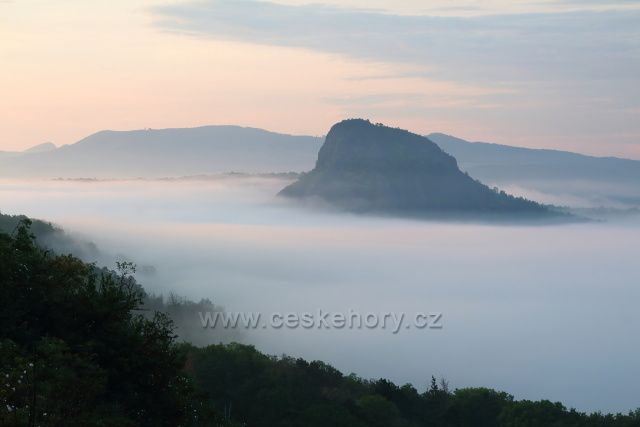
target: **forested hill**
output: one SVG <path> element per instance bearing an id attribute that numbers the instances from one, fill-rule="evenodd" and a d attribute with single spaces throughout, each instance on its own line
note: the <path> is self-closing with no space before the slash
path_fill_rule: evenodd
<path id="1" fill-rule="evenodd" d="M 353 375 L 345 375 L 324 362 L 263 355 L 252 347 L 236 344 L 198 347 L 176 343 L 171 320 L 161 313 L 142 314 L 142 291 L 131 281 L 130 265 L 123 265 L 119 274 L 103 274 L 73 256 L 59 256 L 36 245 L 32 239 L 28 221 L 23 221 L 10 235 L 0 232 L 0 425 L 10 427 L 33 425 L 77 427 L 131 426 L 316 427 L 640 427 L 640 411 L 624 415 L 583 414 L 548 401 L 518 401 L 506 393 L 484 388 L 449 389 L 446 383 L 425 378 L 428 386 L 424 393 L 409 385 L 398 386 L 387 380 L 365 380 Z"/>
<path id="2" fill-rule="evenodd" d="M 85 260 L 95 260 L 98 254 L 98 249 L 93 242 L 75 240 L 70 236 L 61 228 L 49 222 L 36 219 L 30 219 L 30 231 L 37 240 L 39 245 L 44 248 L 53 250 L 59 253 L 64 254 L 70 253 Z M 21 222 L 28 218 L 23 215 L 12 215 L 0 213 L 0 231 L 9 234 L 16 232 Z"/>

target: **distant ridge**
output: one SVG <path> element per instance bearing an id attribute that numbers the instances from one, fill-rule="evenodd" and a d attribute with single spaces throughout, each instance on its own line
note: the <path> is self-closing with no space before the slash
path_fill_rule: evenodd
<path id="1" fill-rule="evenodd" d="M 56 148 L 51 144 L 21 152 L 0 152 L 0 177 L 83 178 L 111 179 L 175 177 L 237 172 L 253 174 L 299 172 L 312 170 L 324 138 L 308 136 L 297 136 L 238 126 L 223 125 L 201 127 L 122 131 L 101 131 L 87 137 L 76 143 Z M 457 159 L 459 168 L 487 185 L 507 188 L 511 192 L 555 204 L 575 203 L 579 206 L 640 207 L 640 161 L 607 157 L 593 157 L 564 151 L 533 149 L 486 143 L 472 143 L 449 135 L 434 133 L 427 137 Z"/>
<path id="2" fill-rule="evenodd" d="M 534 180 L 585 180 L 605 182 L 634 182 L 640 185 L 640 161 L 614 157 L 597 157 L 559 150 L 524 148 L 484 142 L 470 142 L 453 136 L 440 133 L 432 133 L 426 136 L 457 159 L 461 168 L 479 179 L 494 182 L 513 182 Z"/>
<path id="3" fill-rule="evenodd" d="M 46 142 L 29 148 L 23 151 L 23 153 L 35 153 L 52 151 L 56 149 L 56 145 L 50 142 Z"/>
<path id="4" fill-rule="evenodd" d="M 425 213 L 450 212 L 520 213 L 540 215 L 550 214 L 548 208 L 537 203 L 493 190 L 460 171 L 455 158 L 441 150 L 438 146 L 427 138 L 404 130 L 388 127 L 361 119 L 349 119 L 336 124 L 330 130 L 321 149 L 314 169 L 281 191 L 281 195 L 293 198 L 317 198 L 343 209 L 359 212 L 373 212 L 418 215 Z"/>
<path id="5" fill-rule="evenodd" d="M 312 167 L 315 154 L 322 140 L 316 137 L 286 135 L 253 128 L 234 126 L 206 126 L 193 128 L 157 129 L 126 131 L 102 131 L 89 136 L 74 144 L 43 152 L 32 152 L 10 157 L 0 157 L 0 176 L 35 176 L 53 178 L 95 178 L 158 177 L 230 172 L 264 173 L 277 172 L 300 172 Z"/>

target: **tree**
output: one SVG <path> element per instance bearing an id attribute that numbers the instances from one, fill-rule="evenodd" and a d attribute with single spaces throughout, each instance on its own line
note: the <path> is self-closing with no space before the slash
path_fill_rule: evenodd
<path id="1" fill-rule="evenodd" d="M 104 272 L 71 256 L 59 256 L 38 247 L 30 231 L 30 220 L 22 220 L 13 236 L 0 233 L 0 358 L 2 362 L 0 373 L 6 381 L 0 392 L 0 425 L 56 425 L 55 420 L 62 420 L 65 426 L 117 425 L 174 426 L 191 424 L 206 408 L 197 400 L 190 380 L 183 372 L 185 356 L 183 349 L 175 344 L 171 321 L 163 314 L 157 313 L 148 319 L 135 312 L 141 305 L 143 293 L 131 277 L 132 265 L 122 264 L 120 273 Z"/>

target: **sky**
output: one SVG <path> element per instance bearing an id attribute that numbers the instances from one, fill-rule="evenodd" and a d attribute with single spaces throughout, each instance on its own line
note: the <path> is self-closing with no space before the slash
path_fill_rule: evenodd
<path id="1" fill-rule="evenodd" d="M 640 0 L 537 0 L 517 1 L 495 0 L 367 0 L 262 1 L 254 0 L 115 0 L 93 3 L 82 0 L 0 0 L 0 151 L 21 150 L 50 140 L 58 145 L 73 143 L 97 130 L 184 127 L 223 123 L 253 126 L 286 133 L 324 135 L 334 122 L 349 117 L 362 117 L 419 133 L 442 132 L 468 139 L 522 146 L 563 149 L 598 155 L 613 155 L 640 159 Z"/>

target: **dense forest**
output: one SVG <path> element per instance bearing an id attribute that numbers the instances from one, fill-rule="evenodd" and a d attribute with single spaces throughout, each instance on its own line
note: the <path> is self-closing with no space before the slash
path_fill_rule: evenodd
<path id="1" fill-rule="evenodd" d="M 60 227 L 46 221 L 30 218 L 30 231 L 35 237 L 39 245 L 48 249 L 56 251 L 58 253 L 71 253 L 84 260 L 91 259 L 96 259 L 99 253 L 97 246 L 92 242 L 75 239 L 68 234 Z M 11 234 L 15 232 L 20 224 L 27 218 L 23 215 L 11 215 L 0 212 L 0 232 Z"/>
<path id="2" fill-rule="evenodd" d="M 131 276 L 135 266 L 122 262 L 116 272 L 99 269 L 70 255 L 59 255 L 36 244 L 29 220 L 22 218 L 10 233 L 0 233 L 0 426 L 263 426 L 267 427 L 362 426 L 525 427 L 640 426 L 640 411 L 622 415 L 584 414 L 549 401 L 517 401 L 508 393 L 482 388 L 450 389 L 445 380 L 426 379 L 427 391 L 420 392 L 410 384 L 399 386 L 387 380 L 366 380 L 353 375 L 346 375 L 322 362 L 264 355 L 250 346 L 234 344 L 199 347 L 178 341 L 169 315 L 144 307 L 144 292 Z"/>

